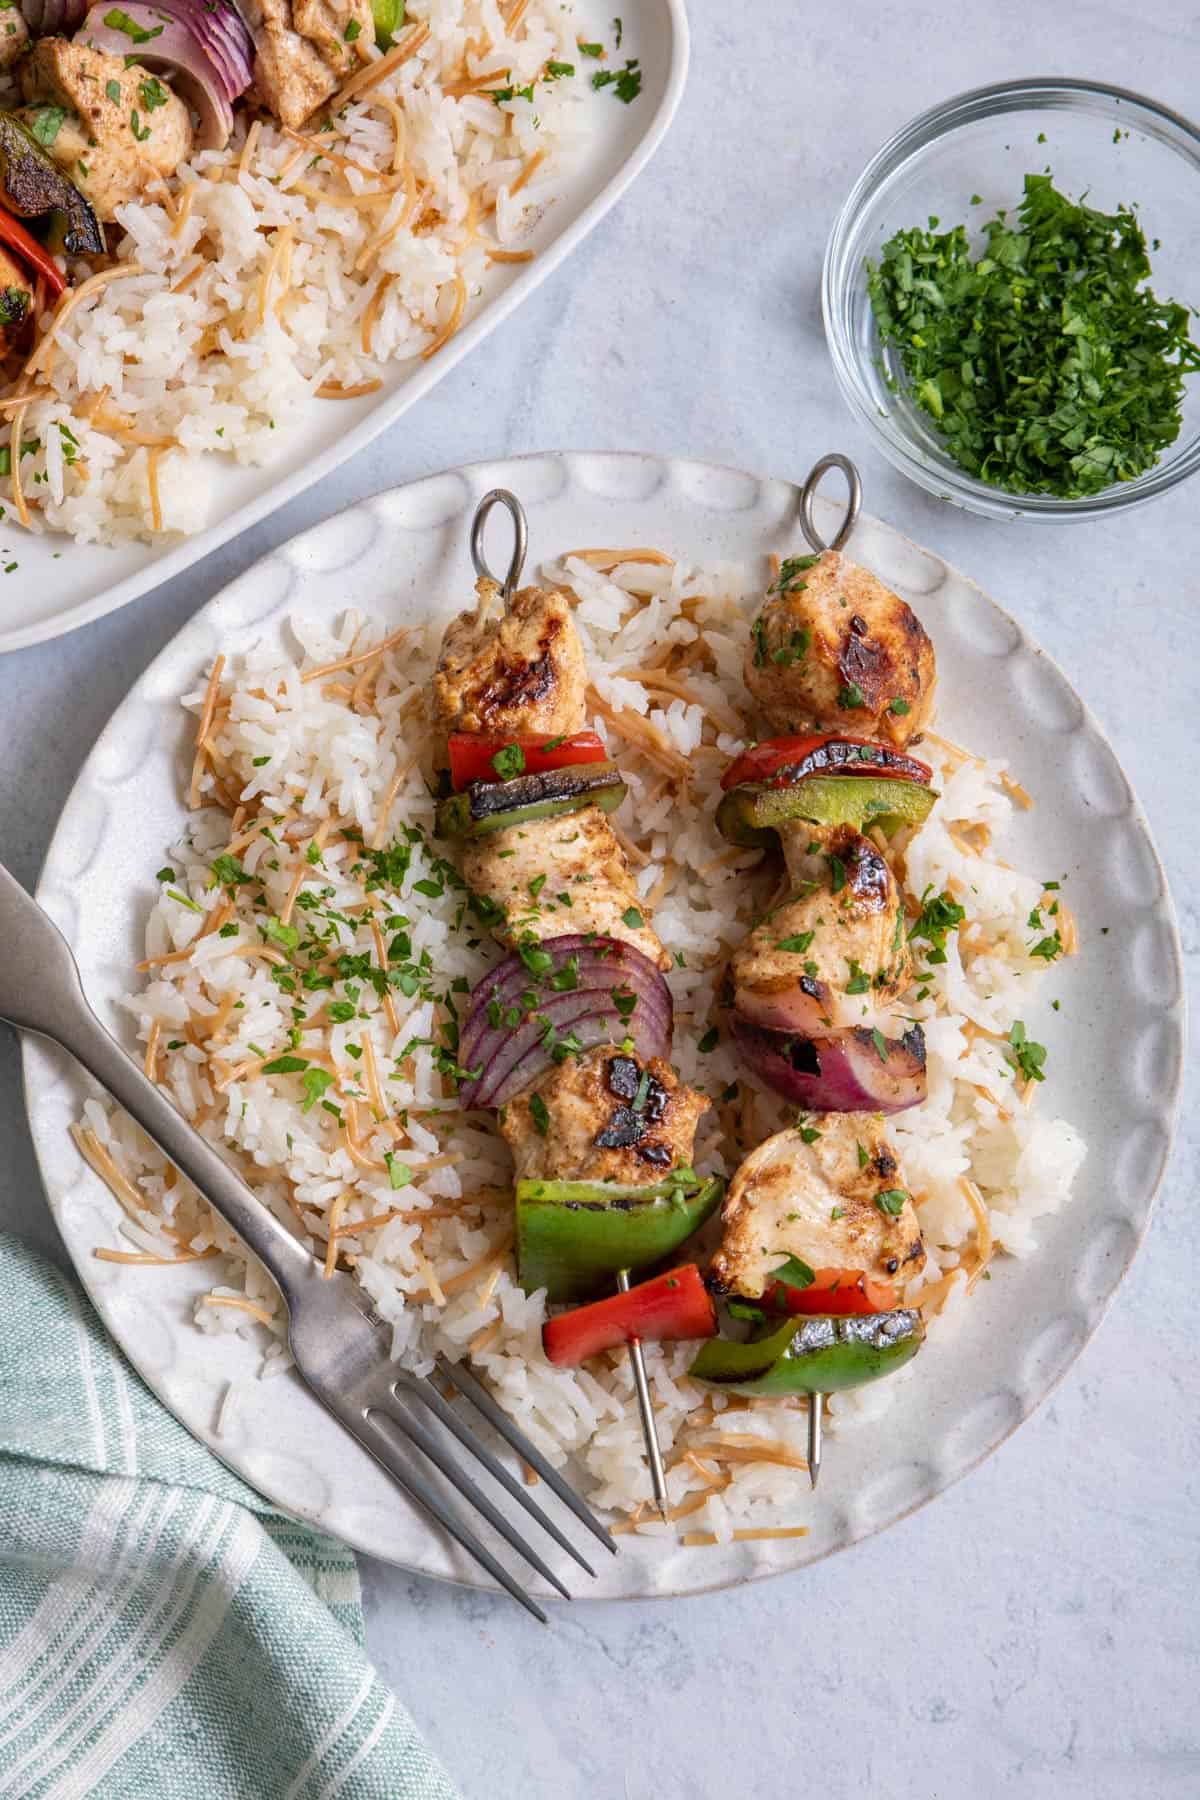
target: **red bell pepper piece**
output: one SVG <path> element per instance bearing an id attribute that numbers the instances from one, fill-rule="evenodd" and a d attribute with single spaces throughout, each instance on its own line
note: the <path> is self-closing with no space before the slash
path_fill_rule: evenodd
<path id="1" fill-rule="evenodd" d="M 604 1351 L 638 1339 L 656 1342 L 713 1337 L 717 1331 L 716 1310 L 695 1264 L 684 1265 L 609 1297 L 552 1318 L 543 1327 L 543 1346 L 549 1362 L 570 1368 Z"/>
<path id="2" fill-rule="evenodd" d="M 888 1283 L 869 1279 L 862 1271 L 832 1267 L 814 1271 L 814 1280 L 802 1288 L 779 1281 L 771 1282 L 763 1293 L 764 1305 L 773 1310 L 795 1315 L 847 1316 L 876 1314 L 894 1310 L 898 1303 L 895 1287 Z"/>
<path id="3" fill-rule="evenodd" d="M 776 780 L 781 785 L 794 783 L 811 774 L 880 775 L 927 785 L 932 781 L 932 768 L 918 760 L 867 739 L 835 733 L 784 736 L 760 742 L 737 757 L 720 778 L 724 790 L 748 783 L 762 783 Z M 867 757 L 838 755 L 839 745 L 870 753 Z"/>
<path id="4" fill-rule="evenodd" d="M 13 215 L 0 206 L 0 242 L 9 245 L 23 261 L 44 278 L 52 300 L 56 300 L 66 288 L 66 278 L 51 255 Z"/>
<path id="5" fill-rule="evenodd" d="M 458 793 L 474 782 L 496 782 L 527 773 L 536 774 L 559 768 L 606 760 L 609 753 L 599 736 L 590 730 L 551 738 L 493 738 L 477 734 L 453 733 L 448 737 L 452 785 Z"/>

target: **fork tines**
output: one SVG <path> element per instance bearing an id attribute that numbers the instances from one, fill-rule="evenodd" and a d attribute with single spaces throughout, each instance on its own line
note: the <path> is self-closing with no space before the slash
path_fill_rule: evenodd
<path id="1" fill-rule="evenodd" d="M 419 1451 L 460 1495 L 537 1573 L 566 1599 L 571 1592 L 464 1468 L 441 1433 L 419 1414 L 424 1408 L 590 1577 L 596 1574 L 592 1567 L 503 1462 L 481 1441 L 433 1379 L 414 1376 L 390 1364 L 354 1393 L 355 1433 L 417 1504 L 432 1515 L 447 1533 L 543 1624 L 547 1615 L 513 1578 L 460 1515 L 424 1477 L 412 1452 Z M 618 1546 L 585 1502 L 527 1439 L 466 1366 L 438 1358 L 437 1373 L 461 1393 L 605 1547 L 615 1553 Z"/>

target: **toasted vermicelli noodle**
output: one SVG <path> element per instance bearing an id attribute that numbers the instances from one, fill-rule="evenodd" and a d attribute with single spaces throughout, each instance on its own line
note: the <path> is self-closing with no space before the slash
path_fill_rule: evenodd
<path id="1" fill-rule="evenodd" d="M 303 1236 L 328 1269 L 352 1268 L 393 1333 L 395 1353 L 422 1370 L 436 1353 L 469 1354 L 534 1442 L 557 1463 L 575 1455 L 596 1500 L 642 1536 L 665 1530 L 644 1508 L 651 1494 L 627 1360 L 611 1354 L 577 1370 L 551 1367 L 540 1350 L 545 1303 L 517 1285 L 512 1254 L 511 1161 L 489 1115 L 463 1110 L 455 1096 L 447 1025 L 499 951 L 473 917 L 459 876 L 432 839 L 427 695 L 445 616 L 392 632 L 350 615 L 292 620 L 287 644 L 273 636 L 241 654 L 230 646 L 185 701 L 200 723 L 191 811 L 146 927 L 143 985 L 126 1000 L 162 1084 L 203 1133 L 230 1153 L 266 1204 Z M 721 769 L 745 740 L 722 729 L 745 709 L 740 668 L 763 572 L 593 551 L 548 567 L 547 578 L 570 584 L 594 687 L 593 727 L 611 743 L 631 792 L 616 821 L 634 849 L 634 879 L 678 965 L 668 975 L 676 1007 L 675 1063 L 716 1102 L 697 1135 L 696 1168 L 727 1171 L 793 1113 L 745 1074 L 724 1038 L 711 1045 L 719 985 L 732 949 L 779 882 L 773 858 L 730 850 L 713 824 Z M 905 1295 L 931 1319 L 931 1353 L 989 1261 L 1036 1253 L 1035 1222 L 1066 1202 L 1085 1147 L 1071 1125 L 1024 1106 L 1008 1035 L 1026 1017 L 1048 965 L 1034 938 L 1074 932 L 1061 896 L 991 852 L 1014 813 L 1006 766 L 928 737 L 922 747 L 942 795 L 924 827 L 894 840 L 911 929 L 927 889 L 958 896 L 966 917 L 898 1008 L 925 1026 L 929 1097 L 888 1125 L 926 1237 L 927 1268 Z M 692 1345 L 644 1346 L 675 1518 L 695 1521 L 685 1544 L 799 1533 L 812 1502 L 803 1478 L 806 1426 L 803 1401 L 744 1401 L 700 1389 L 686 1378 Z M 225 1228 L 123 1115 L 88 1102 L 80 1142 L 94 1169 L 117 1189 L 113 1243 L 147 1260 L 127 1280 L 166 1280 L 153 1264 L 221 1252 L 196 1326 L 260 1340 L 267 1371 L 287 1366 L 280 1307 L 270 1284 Z M 920 1391 L 921 1358 L 898 1377 L 831 1400 L 831 1430 L 841 1432 Z M 687 1252 L 702 1258 L 715 1242 L 715 1221 Z"/>

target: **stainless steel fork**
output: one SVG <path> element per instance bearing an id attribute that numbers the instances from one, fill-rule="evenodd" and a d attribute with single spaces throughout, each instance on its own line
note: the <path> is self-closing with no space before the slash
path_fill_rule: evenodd
<path id="1" fill-rule="evenodd" d="M 226 1221 L 277 1283 L 287 1308 L 290 1346 L 298 1372 L 322 1405 L 370 1452 L 416 1505 L 424 1510 L 506 1590 L 544 1624 L 547 1616 L 427 1478 L 421 1459 L 427 1459 L 491 1527 L 564 1597 L 571 1598 L 564 1584 L 461 1465 L 429 1416 L 440 1424 L 589 1576 L 596 1571 L 449 1402 L 446 1389 L 457 1389 L 610 1552 L 617 1544 L 581 1498 L 525 1437 L 466 1367 L 438 1359 L 440 1381 L 413 1375 L 391 1359 L 387 1329 L 373 1317 L 367 1295 L 341 1272 L 325 1279 L 323 1268 L 111 1038 L 88 1004 L 71 950 L 51 919 L 0 864 L 0 1017 L 67 1050 L 128 1113 Z"/>

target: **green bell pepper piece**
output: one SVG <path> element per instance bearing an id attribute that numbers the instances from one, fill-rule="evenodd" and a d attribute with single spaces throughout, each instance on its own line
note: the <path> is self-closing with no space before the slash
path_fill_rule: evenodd
<path id="1" fill-rule="evenodd" d="M 526 1293 L 545 1287 L 551 1302 L 582 1301 L 611 1290 L 613 1278 L 620 1269 L 643 1269 L 666 1259 L 709 1218 L 721 1200 L 725 1184 L 719 1176 L 681 1184 L 666 1181 L 641 1187 L 614 1183 L 526 1180 L 516 1183 L 516 1219 L 518 1276 Z"/>
<path id="2" fill-rule="evenodd" d="M 560 816 L 594 804 L 609 813 L 619 807 L 627 790 L 613 761 L 602 761 L 525 775 L 506 782 L 476 782 L 438 802 L 435 819 L 435 832 L 438 837 L 463 836 L 476 837 L 526 824 L 532 820 Z"/>
<path id="3" fill-rule="evenodd" d="M 849 776 L 811 776 L 793 785 L 743 784 L 728 791 L 720 801 L 716 816 L 717 829 L 731 842 L 750 847 L 769 845 L 773 834 L 780 824 L 802 820 L 828 825 L 848 824 L 859 830 L 878 823 L 889 837 L 903 825 L 923 823 L 939 794 L 923 784 L 883 776 L 853 775 Z"/>
<path id="4" fill-rule="evenodd" d="M 376 45 L 382 49 L 388 49 L 405 17 L 405 0 L 372 0 Z"/>
<path id="5" fill-rule="evenodd" d="M 749 1396 L 831 1392 L 866 1384 L 898 1370 L 917 1353 L 923 1341 L 923 1327 L 919 1311 L 902 1309 L 874 1315 L 793 1317 L 767 1335 L 743 1344 L 715 1338 L 704 1345 L 688 1372 L 694 1379 L 725 1390 Z"/>

